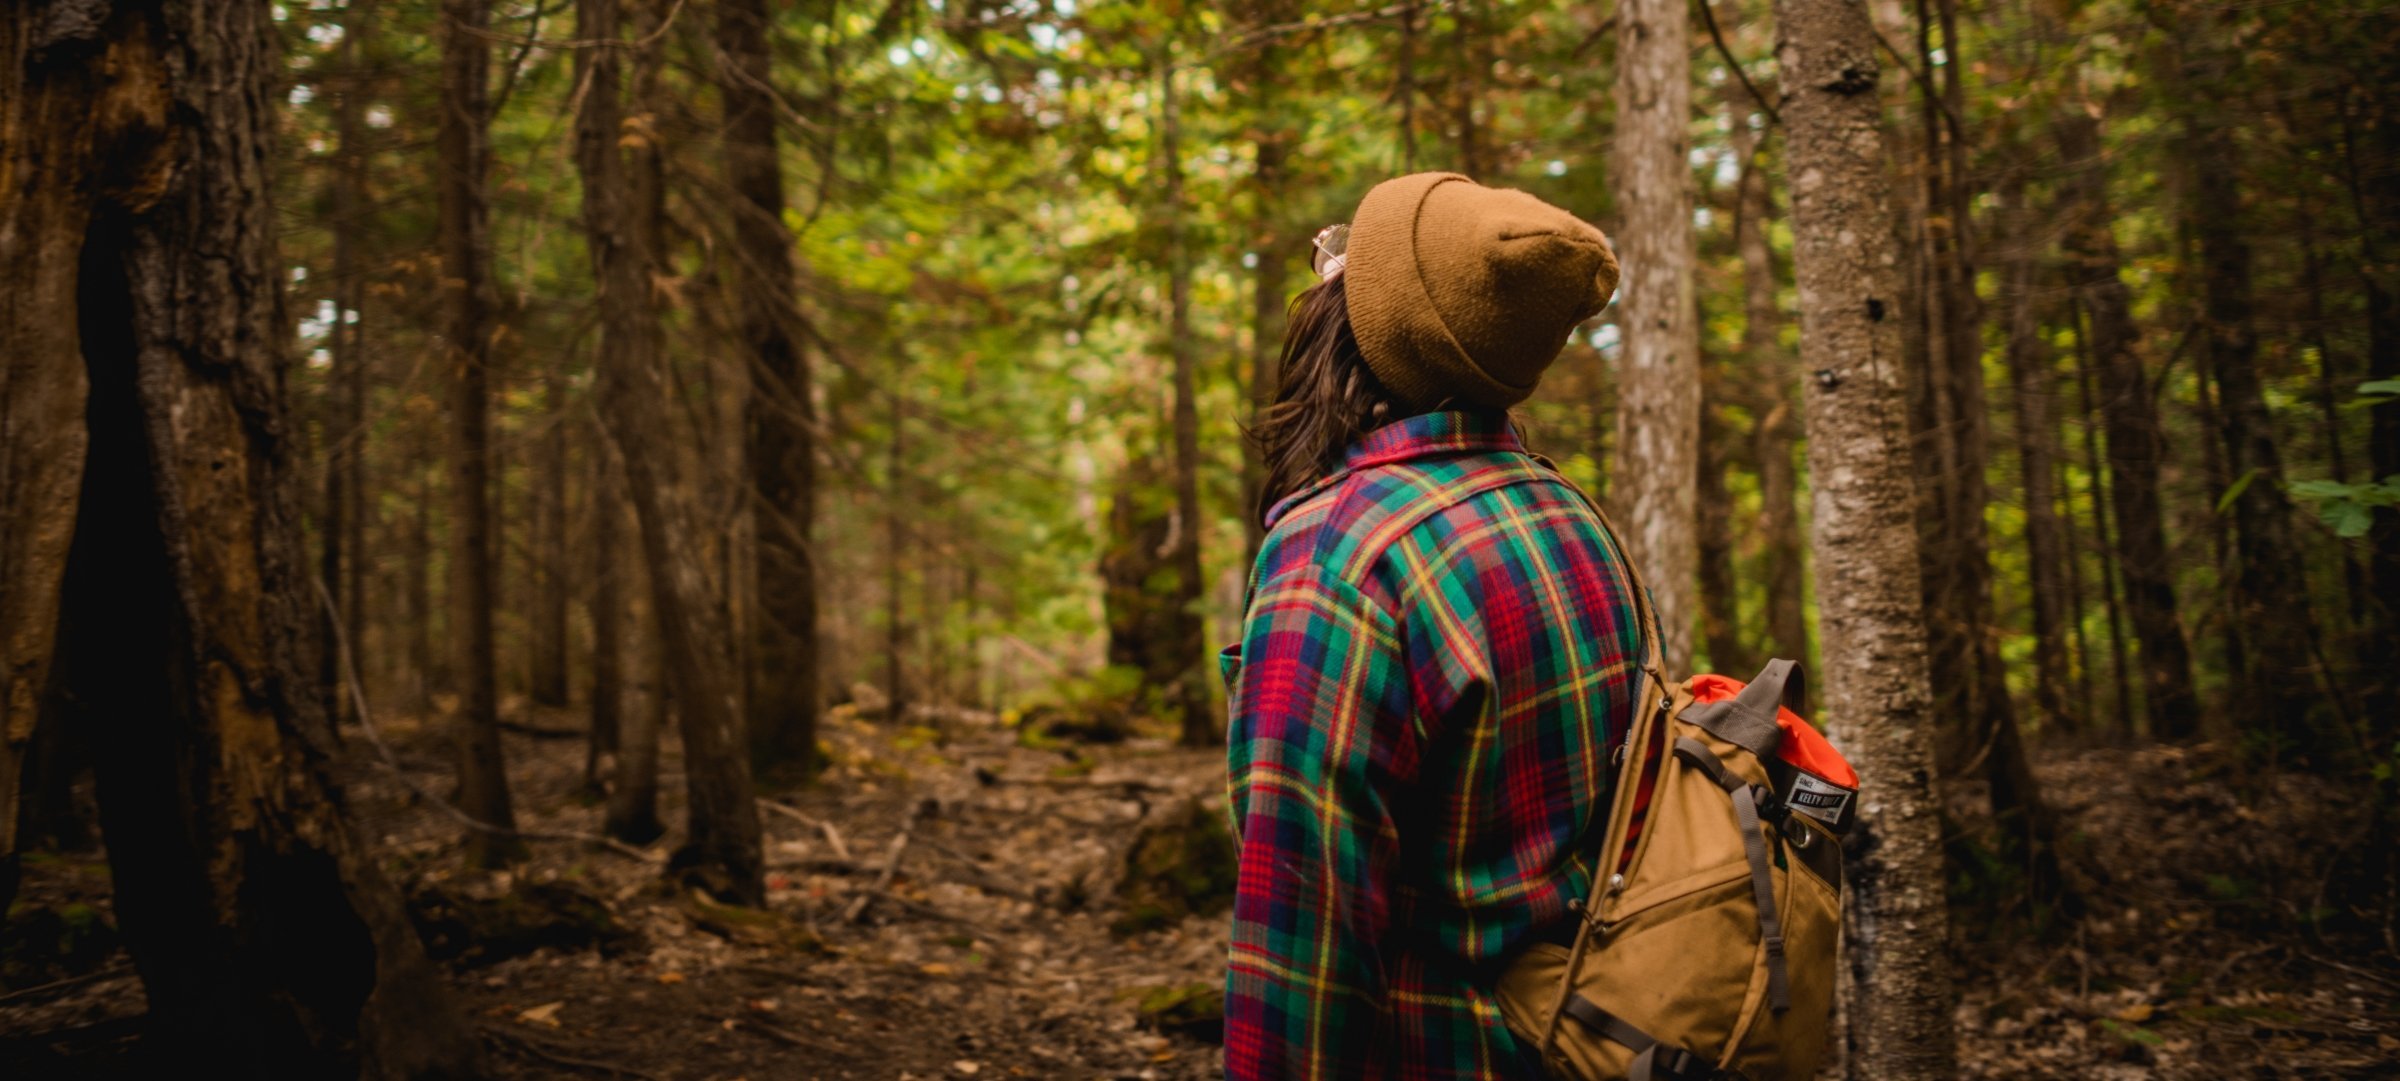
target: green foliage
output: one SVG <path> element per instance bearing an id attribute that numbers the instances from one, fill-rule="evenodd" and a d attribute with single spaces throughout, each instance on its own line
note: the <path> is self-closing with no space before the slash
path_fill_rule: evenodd
<path id="1" fill-rule="evenodd" d="M 2343 483 L 2327 480 L 2311 480 L 2296 482 L 2289 487 L 2293 495 L 2313 503 L 2317 514 L 2336 535 L 2346 539 L 2360 539 L 2371 529 L 2376 509 L 2400 509 L 2400 475 L 2393 475 L 2376 482 Z"/>

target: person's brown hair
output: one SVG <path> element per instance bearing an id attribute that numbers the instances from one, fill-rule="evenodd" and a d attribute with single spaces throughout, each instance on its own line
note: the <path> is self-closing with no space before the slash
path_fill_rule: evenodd
<path id="1" fill-rule="evenodd" d="M 1249 433 L 1261 450 L 1266 475 L 1254 512 L 1262 519 L 1275 504 L 1339 466 L 1344 449 L 1364 434 L 1409 414 L 1369 371 L 1349 322 L 1342 274 L 1304 290 L 1292 303 L 1281 353 L 1278 392 Z"/>

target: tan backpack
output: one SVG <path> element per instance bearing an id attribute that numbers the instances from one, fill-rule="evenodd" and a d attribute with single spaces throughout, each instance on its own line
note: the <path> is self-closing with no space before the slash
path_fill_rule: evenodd
<path id="1" fill-rule="evenodd" d="M 1619 778 L 1594 874 L 1595 888 L 1566 927 L 1526 948 L 1503 972 L 1496 992 L 1505 1021 L 1561 1081 L 1644 1081 L 1736 1075 L 1758 1081 L 1814 1076 L 1828 1041 L 1841 910 L 1841 832 L 1851 816 L 1855 792 L 1788 760 L 1795 756 L 1855 785 L 1856 779 L 1831 751 L 1813 732 L 1788 734 L 1776 719 L 1780 705 L 1804 708 L 1803 670 L 1789 660 L 1774 660 L 1746 687 L 1712 675 L 1666 683 L 1647 591 L 1629 567 L 1645 642 L 1636 721 L 1617 752 Z"/>

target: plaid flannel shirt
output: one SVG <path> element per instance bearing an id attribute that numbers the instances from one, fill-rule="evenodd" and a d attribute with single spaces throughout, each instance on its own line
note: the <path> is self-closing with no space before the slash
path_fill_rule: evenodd
<path id="1" fill-rule="evenodd" d="M 1228 968 L 1225 1065 L 1230 1079 L 1539 1078 L 1537 1058 L 1508 1034 L 1490 990 L 1501 967 L 1531 932 L 1565 916 L 1569 898 L 1585 895 L 1612 784 L 1608 744 L 1628 728 L 1640 639 L 1621 555 L 1576 491 L 1526 452 L 1501 413 L 1432 413 L 1379 428 L 1347 451 L 1344 468 L 1277 505 L 1255 570 L 1241 641 L 1220 656 L 1231 693 L 1229 807 L 1241 851 Z"/>

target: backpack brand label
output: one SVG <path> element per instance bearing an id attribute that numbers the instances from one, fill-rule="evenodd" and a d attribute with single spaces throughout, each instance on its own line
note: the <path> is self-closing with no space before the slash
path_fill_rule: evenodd
<path id="1" fill-rule="evenodd" d="M 1855 794 L 1853 790 L 1838 786 L 1805 772 L 1795 772 L 1791 789 L 1786 802 L 1792 811 L 1810 816 L 1832 827 L 1839 827 Z"/>

